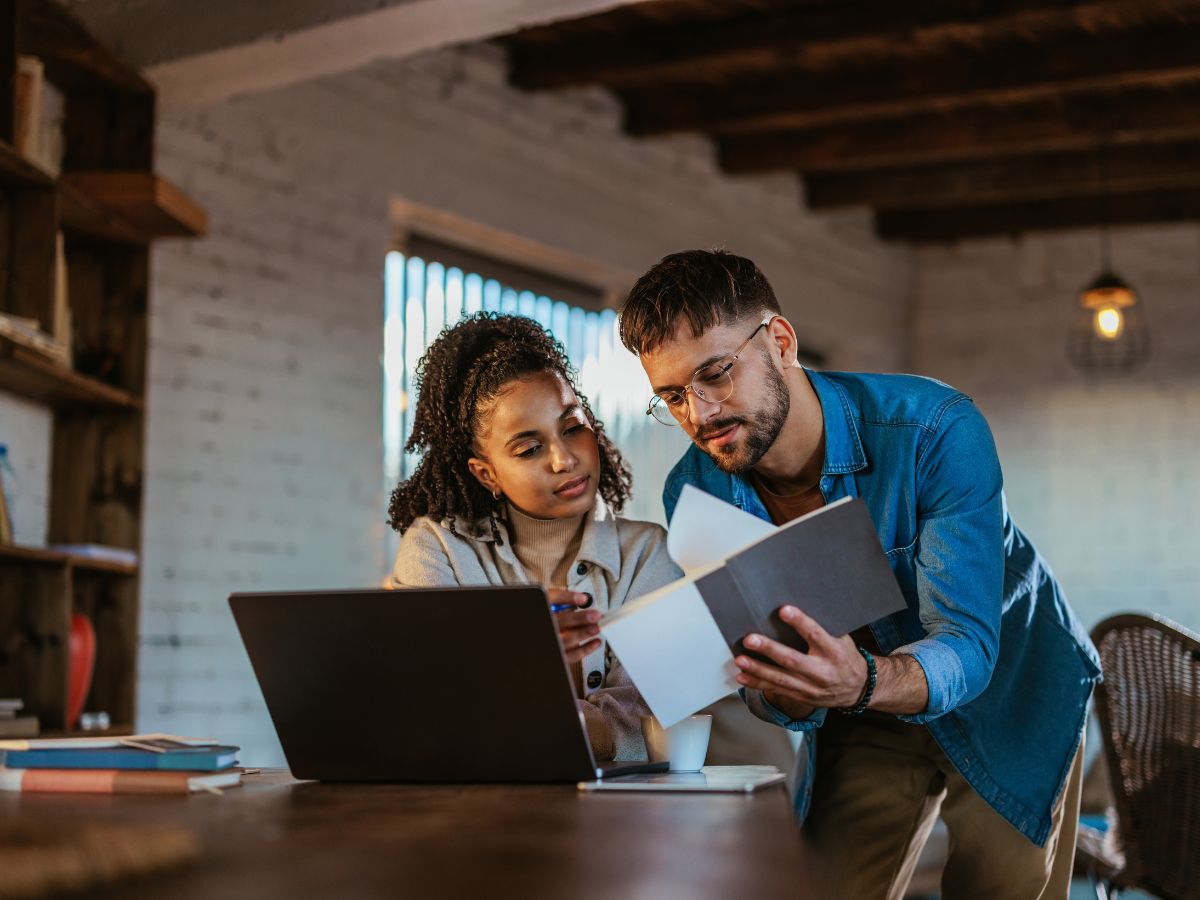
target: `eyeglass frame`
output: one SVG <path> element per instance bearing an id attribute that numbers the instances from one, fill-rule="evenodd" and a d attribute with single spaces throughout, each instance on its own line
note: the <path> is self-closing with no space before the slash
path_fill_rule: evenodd
<path id="1" fill-rule="evenodd" d="M 685 401 L 688 390 L 705 402 L 723 402 L 732 396 L 732 369 L 744 350 L 763 328 L 769 325 L 778 314 L 768 312 L 750 335 L 728 356 L 719 357 L 716 361 L 697 367 L 693 372 L 688 382 L 679 393 L 683 396 L 688 412 L 684 420 L 675 415 L 667 401 L 658 393 L 653 394 L 644 413 L 666 427 L 674 427 L 680 425 L 686 418 L 690 418 L 691 404 Z M 724 359 L 729 360 L 723 367 L 723 374 L 729 377 L 731 384 L 731 393 L 720 401 L 709 401 L 695 388 L 694 383 L 696 376 L 705 369 L 717 365 Z M 653 409 L 656 401 L 662 403 L 675 421 L 674 423 L 664 422 L 654 415 Z"/>

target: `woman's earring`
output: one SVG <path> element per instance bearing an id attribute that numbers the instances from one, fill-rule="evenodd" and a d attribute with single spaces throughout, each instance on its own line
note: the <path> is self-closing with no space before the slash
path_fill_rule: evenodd
<path id="1" fill-rule="evenodd" d="M 493 490 L 493 498 L 498 501 L 502 495 L 501 489 L 497 488 Z"/>

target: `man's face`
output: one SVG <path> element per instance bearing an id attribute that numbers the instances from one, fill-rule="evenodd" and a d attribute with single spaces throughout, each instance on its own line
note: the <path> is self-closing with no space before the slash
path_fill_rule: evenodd
<path id="1" fill-rule="evenodd" d="M 693 389 L 685 390 L 699 369 L 715 364 L 728 365 L 739 346 L 751 335 L 760 320 L 746 320 L 716 326 L 695 338 L 684 322 L 672 338 L 653 351 L 641 355 L 641 361 L 655 393 L 685 392 L 685 403 L 676 410 L 676 420 L 698 447 L 710 455 L 722 470 L 733 473 L 744 472 L 754 467 L 773 444 L 782 429 L 790 408 L 790 397 L 786 383 L 775 362 L 769 326 L 758 331 L 738 355 L 729 371 L 733 391 L 721 402 L 706 402 Z"/>

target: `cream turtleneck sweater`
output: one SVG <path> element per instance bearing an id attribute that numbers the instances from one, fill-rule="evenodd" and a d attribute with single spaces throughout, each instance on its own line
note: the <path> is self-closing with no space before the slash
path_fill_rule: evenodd
<path id="1" fill-rule="evenodd" d="M 562 519 L 541 519 L 528 516 L 508 503 L 507 509 L 509 530 L 514 552 L 531 581 L 550 587 L 566 587 L 569 572 L 581 547 L 585 515 Z M 570 666 L 575 695 L 580 698 L 584 697 L 582 663 L 578 661 Z"/>
<path id="2" fill-rule="evenodd" d="M 568 582 L 568 575 L 581 546 L 585 515 L 562 519 L 540 519 L 529 516 L 508 504 L 508 523 L 514 551 L 531 581 L 554 587 L 565 587 Z"/>

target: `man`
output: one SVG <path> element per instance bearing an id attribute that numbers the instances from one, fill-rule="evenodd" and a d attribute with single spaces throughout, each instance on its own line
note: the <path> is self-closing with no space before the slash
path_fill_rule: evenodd
<path id="1" fill-rule="evenodd" d="M 796 803 L 807 833 L 846 897 L 902 897 L 921 849 L 939 812 L 949 828 L 951 849 L 943 880 L 943 897 L 1067 897 L 1078 808 L 1083 729 L 1090 692 L 1099 675 L 1099 659 L 1045 563 L 1008 516 L 996 451 L 987 424 L 968 397 L 939 382 L 913 376 L 815 372 L 797 363 L 797 339 L 767 280 L 751 261 L 725 252 L 691 251 L 666 256 L 637 282 L 621 312 L 621 340 L 641 358 L 654 392 L 648 412 L 665 425 L 681 426 L 694 443 L 668 476 L 663 496 L 669 518 L 684 485 L 689 483 L 778 525 L 848 495 L 865 500 L 908 607 L 850 635 L 833 637 L 803 613 L 804 597 L 781 598 L 781 617 L 809 643 L 806 655 L 759 635 L 748 635 L 745 644 L 774 662 L 737 657 L 745 700 L 757 716 L 809 737 L 802 748 L 813 757 Z"/>

